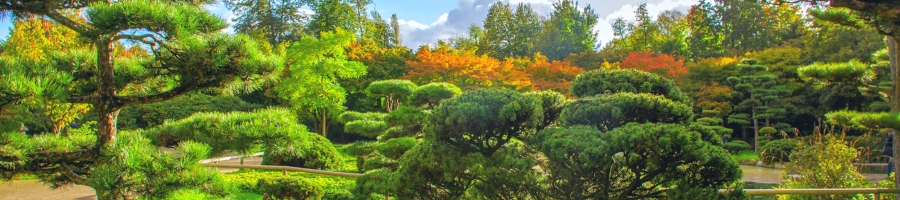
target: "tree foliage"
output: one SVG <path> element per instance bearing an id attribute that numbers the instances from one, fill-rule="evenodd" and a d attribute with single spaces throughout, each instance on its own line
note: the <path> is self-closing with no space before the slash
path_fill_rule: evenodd
<path id="1" fill-rule="evenodd" d="M 223 2 L 226 8 L 230 9 L 235 15 L 231 20 L 235 22 L 234 26 L 235 32 L 245 34 L 258 34 L 265 38 L 271 45 L 275 45 L 287 42 L 297 41 L 305 35 L 304 29 L 309 17 L 308 14 L 301 11 L 302 7 L 310 5 L 304 0 L 224 0 Z"/>
<path id="2" fill-rule="evenodd" d="M 687 69 L 684 66 L 684 62 L 669 55 L 664 54 L 656 55 L 651 52 L 632 52 L 621 62 L 621 68 L 626 69 L 636 69 L 661 75 L 666 78 L 671 79 L 677 79 L 681 76 L 687 73 Z"/>
<path id="3" fill-rule="evenodd" d="M 117 131 L 116 122 L 119 109 L 126 106 L 164 101 L 194 90 L 215 87 L 224 87 L 223 92 L 232 93 L 248 92 L 258 89 L 261 83 L 277 79 L 277 72 L 282 66 L 280 57 L 269 55 L 250 37 L 226 35 L 218 32 L 228 24 L 201 8 L 211 1 L 136 1 L 95 2 L 77 1 L 73 2 L 45 1 L 10 2 L 0 5 L 0 11 L 13 13 L 18 16 L 32 15 L 52 20 L 75 32 L 77 36 L 93 47 L 88 49 L 68 49 L 72 52 L 58 53 L 47 60 L 13 59 L 1 59 L 4 81 L 14 81 L 18 83 L 4 83 L 0 85 L 10 85 L 12 89 L 2 91 L 5 97 L 16 97 L 92 104 L 98 120 L 97 132 L 91 147 L 80 146 L 76 149 L 38 150 L 6 161 L 17 162 L 25 157 L 54 157 L 29 163 L 35 166 L 48 166 L 57 174 L 44 181 L 64 184 L 71 183 L 91 186 L 96 189 L 100 198 L 123 198 L 131 193 L 123 193 L 118 189 L 109 188 L 106 182 L 96 182 L 104 172 L 92 173 L 107 167 L 134 167 L 121 160 L 114 159 L 112 155 L 129 152 L 125 146 L 116 146 Z M 118 57 L 117 43 L 124 41 L 146 45 L 148 53 L 144 56 Z M 73 166 L 67 165 L 65 160 L 79 161 L 85 159 L 93 161 Z M 37 174 L 51 172 L 32 168 L 34 170 L 17 172 Z M 64 13 L 77 13 L 85 17 L 84 21 Z M 125 55 L 138 55 L 138 51 L 123 51 Z M 121 177 L 117 174 L 101 178 Z M 128 183 L 116 187 L 129 187 Z M 133 193 L 138 197 L 144 193 Z"/>
<path id="4" fill-rule="evenodd" d="M 506 62 L 501 62 L 493 58 L 482 56 L 476 56 L 470 53 L 456 54 L 443 50 L 433 51 L 426 48 L 421 48 L 417 53 L 416 60 L 407 61 L 409 65 L 409 69 L 403 78 L 412 80 L 417 83 L 422 84 L 433 82 L 448 82 L 464 89 L 487 88 L 524 89 L 531 85 L 528 75 L 510 63 Z"/>
<path id="5" fill-rule="evenodd" d="M 589 5 L 580 10 L 577 2 L 569 0 L 564 0 L 553 3 L 554 9 L 549 18 L 544 24 L 540 36 L 540 42 L 537 47 L 538 51 L 546 55 L 550 60 L 561 60 L 573 53 L 593 51 L 597 42 L 596 35 L 593 29 L 599 18 L 590 5 Z"/>
<path id="6" fill-rule="evenodd" d="M 279 97 L 287 101 L 293 109 L 298 110 L 302 114 L 308 115 L 319 127 L 323 136 L 327 135 L 327 128 L 328 112 L 335 116 L 344 109 L 343 105 L 346 100 L 346 92 L 337 81 L 341 79 L 357 78 L 365 74 L 367 67 L 359 62 L 347 60 L 344 48 L 350 44 L 354 38 L 352 33 L 342 30 L 322 33 L 320 38 L 307 37 L 300 41 L 291 45 L 287 51 L 287 56 L 291 61 L 289 71 L 290 75 L 286 77 L 279 83 L 275 87 Z"/>
<path id="7" fill-rule="evenodd" d="M 607 94 L 620 92 L 647 93 L 664 96 L 667 98 L 677 102 L 690 103 L 690 99 L 670 80 L 661 77 L 648 72 L 644 72 L 633 69 L 627 70 L 595 70 L 584 73 L 578 75 L 572 85 L 572 94 L 580 98 L 589 97 L 600 94 Z"/>
<path id="8" fill-rule="evenodd" d="M 467 153 L 476 152 L 488 157 L 512 139 L 528 132 L 542 122 L 542 110 L 541 103 L 536 100 L 513 91 L 489 89 L 466 91 L 458 97 L 447 100 L 433 110 L 426 122 L 425 137 L 452 145 Z"/>

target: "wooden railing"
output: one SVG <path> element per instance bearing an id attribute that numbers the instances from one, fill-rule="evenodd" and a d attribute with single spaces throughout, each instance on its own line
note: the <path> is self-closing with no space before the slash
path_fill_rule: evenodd
<path id="1" fill-rule="evenodd" d="M 875 199 L 880 199 L 881 194 L 895 194 L 900 193 L 900 188 L 841 188 L 839 189 L 744 189 L 743 191 L 749 195 L 774 195 L 787 194 L 810 195 L 848 194 L 874 194 Z M 225 168 L 250 169 L 279 170 L 286 174 L 287 171 L 296 171 L 316 174 L 354 178 L 362 176 L 363 174 L 357 173 L 337 172 L 313 169 L 285 166 L 263 165 L 244 165 L 228 164 L 202 163 L 201 164 L 208 167 Z M 719 192 L 728 192 L 729 190 L 723 189 Z"/>
<path id="2" fill-rule="evenodd" d="M 305 168 L 294 167 L 286 166 L 262 165 L 244 165 L 226 164 L 204 163 L 200 164 L 208 167 L 227 168 L 250 169 L 276 170 L 281 170 L 285 175 L 287 171 L 295 171 L 326 175 L 345 177 L 354 178 L 362 176 L 364 174 L 357 173 L 337 172 L 321 170 Z"/>
<path id="3" fill-rule="evenodd" d="M 774 195 L 787 194 L 810 195 L 819 195 L 842 194 L 874 194 L 875 200 L 880 199 L 880 194 L 893 194 L 900 193 L 900 188 L 835 188 L 833 189 L 827 188 L 825 189 L 745 189 L 743 190 L 746 194 L 751 195 Z M 727 192 L 728 190 L 723 189 L 719 192 Z"/>

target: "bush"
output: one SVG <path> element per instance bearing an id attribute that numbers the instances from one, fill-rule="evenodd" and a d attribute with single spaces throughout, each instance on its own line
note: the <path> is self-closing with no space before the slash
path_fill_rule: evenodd
<path id="1" fill-rule="evenodd" d="M 781 139 L 768 142 L 759 149 L 761 159 L 765 162 L 790 162 L 790 156 L 794 150 L 804 146 L 805 144 L 798 140 L 794 139 Z"/>
<path id="2" fill-rule="evenodd" d="M 578 76 L 572 84 L 572 94 L 577 97 L 581 98 L 594 96 L 600 94 L 624 92 L 641 93 L 647 93 L 657 95 L 661 95 L 673 101 L 684 103 L 690 105 L 690 98 L 677 87 L 674 82 L 654 74 L 633 69 L 626 70 L 594 70 L 583 73 Z"/>
<path id="3" fill-rule="evenodd" d="M 798 148 L 791 156 L 791 161 L 786 167 L 785 173 L 797 174 L 797 177 L 789 179 L 781 184 L 779 189 L 825 188 L 868 188 L 872 185 L 863 175 L 859 173 L 853 165 L 853 161 L 857 158 L 857 151 L 847 145 L 845 141 L 840 140 L 831 135 L 827 135 L 824 142 L 817 143 L 811 146 Z M 779 195 L 781 199 L 871 199 L 872 197 L 867 194 L 845 195 Z"/>
<path id="4" fill-rule="evenodd" d="M 735 154 L 739 152 L 745 151 L 749 151 L 751 148 L 750 144 L 744 141 L 738 140 L 733 140 L 724 144 L 724 148 L 730 152 L 730 153 Z"/>
<path id="5" fill-rule="evenodd" d="M 442 100 L 451 98 L 461 94 L 462 92 L 459 87 L 449 83 L 428 83 L 430 84 L 423 85 L 414 90 L 409 98 L 413 105 L 418 106 L 423 106 L 431 108 L 439 105 Z"/>
<path id="6" fill-rule="evenodd" d="M 171 100 L 155 103 L 142 105 L 130 106 L 121 109 L 118 120 L 118 128 L 123 130 L 141 128 L 147 128 L 163 124 L 167 121 L 174 121 L 186 118 L 198 112 L 219 112 L 242 111 L 249 111 L 264 107 L 260 105 L 244 102 L 240 98 L 231 96 L 212 96 L 200 93 L 195 93 L 177 97 Z"/>
<path id="7" fill-rule="evenodd" d="M 376 150 L 381 154 L 389 158 L 394 159 L 399 159 L 406 151 L 410 149 L 418 143 L 418 140 L 412 137 L 404 137 L 398 138 L 391 139 L 375 147 Z"/>
<path id="8" fill-rule="evenodd" d="M 210 113 L 199 113 L 185 119 L 139 132 L 159 145 L 191 140 L 207 144 L 212 148 L 210 154 L 214 156 L 222 153 L 226 150 L 239 153 L 254 153 L 259 149 L 266 147 L 263 164 L 277 164 L 311 168 L 330 168 L 336 165 L 338 153 L 329 140 L 319 135 L 308 132 L 305 126 L 297 124 L 297 120 L 291 112 L 283 109 L 265 109 L 252 112 Z"/>
<path id="9" fill-rule="evenodd" d="M 337 177 L 327 177 L 319 175 L 299 172 L 289 172 L 286 177 L 291 177 L 304 178 L 310 185 L 314 185 L 322 189 L 321 199 L 326 200 L 334 200 L 355 199 L 352 192 L 356 186 L 356 181 L 352 179 Z M 268 177 L 283 177 L 282 172 L 278 171 L 248 170 L 239 170 L 241 171 L 225 174 L 223 176 L 224 182 L 235 185 L 240 189 L 249 192 L 261 193 L 258 186 L 259 180 Z"/>
<path id="10" fill-rule="evenodd" d="M 323 195 L 324 192 L 322 188 L 317 185 L 315 185 L 305 178 L 297 177 L 267 177 L 258 180 L 257 186 L 257 190 L 265 196 L 264 199 L 268 199 L 272 197 L 279 199 L 320 199 Z"/>
<path id="11" fill-rule="evenodd" d="M 324 169 L 330 169 L 336 167 L 337 163 L 338 153 L 329 140 L 320 136 L 310 134 L 305 140 L 294 145 L 280 148 L 267 148 L 263 156 L 263 160 L 262 164 L 267 165 L 278 165 Z"/>

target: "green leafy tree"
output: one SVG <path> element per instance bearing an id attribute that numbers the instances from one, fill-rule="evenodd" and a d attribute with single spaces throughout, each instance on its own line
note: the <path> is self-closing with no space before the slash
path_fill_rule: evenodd
<path id="1" fill-rule="evenodd" d="M 287 51 L 287 56 L 292 62 L 289 70 L 290 74 L 275 86 L 279 97 L 289 102 L 291 106 L 302 114 L 309 115 L 315 121 L 323 136 L 327 136 L 327 123 L 330 113 L 335 116 L 343 110 L 343 105 L 346 100 L 346 92 L 337 81 L 341 79 L 358 78 L 366 73 L 367 67 L 360 62 L 348 61 L 344 48 L 350 44 L 354 38 L 354 34 L 339 29 L 335 32 L 323 32 L 320 38 L 307 37 L 289 47 Z"/>
<path id="2" fill-rule="evenodd" d="M 537 50 L 552 60 L 561 60 L 570 54 L 591 51 L 593 51 L 597 42 L 596 35 L 593 29 L 596 24 L 599 17 L 594 11 L 591 6 L 587 6 L 580 11 L 577 3 L 571 0 L 563 0 L 554 3 L 554 9 L 549 18 L 544 24 L 540 36 L 539 44 Z"/>
<path id="3" fill-rule="evenodd" d="M 886 76 L 891 77 L 892 82 L 887 96 L 889 100 L 889 104 L 892 112 L 900 112 L 900 92 L 897 88 L 900 83 L 900 79 L 896 78 L 900 72 L 900 40 L 900 26 L 895 25 L 900 21 L 897 17 L 897 13 L 900 9 L 896 1 L 865 1 L 865 2 L 842 0 L 806 0 L 802 2 L 818 3 L 827 4 L 829 7 L 823 12 L 813 11 L 811 13 L 821 19 L 838 23 L 842 25 L 854 27 L 867 27 L 872 28 L 881 35 L 885 36 L 886 43 L 888 48 L 887 57 L 890 61 L 890 73 Z M 868 118 L 868 119 L 877 118 L 872 116 L 884 116 L 884 113 L 865 113 L 840 112 L 829 115 L 846 124 L 854 124 L 877 125 L 873 124 L 854 122 L 857 119 L 869 122 L 873 121 L 862 120 Z M 900 143 L 894 143 L 895 154 L 900 154 Z M 894 178 L 895 186 L 900 186 L 900 179 Z M 893 126 L 889 126 L 887 122 L 884 127 L 890 127 L 898 130 Z M 895 164 L 900 164 L 900 160 L 894 159 Z M 825 68 L 818 71 L 827 71 Z M 896 198 L 900 198 L 899 194 Z"/>
<path id="4" fill-rule="evenodd" d="M 324 32 L 333 32 L 341 29 L 355 33 L 358 29 L 355 23 L 358 18 L 356 13 L 354 12 L 354 8 L 348 3 L 342 0 L 316 0 L 311 3 L 312 8 L 315 13 L 308 24 L 306 29 L 308 33 L 318 36 Z"/>
<path id="5" fill-rule="evenodd" d="M 691 34 L 687 37 L 687 41 L 691 44 L 690 47 L 691 57 L 695 59 L 700 58 L 707 58 L 719 56 L 724 54 L 724 49 L 721 43 L 724 38 L 721 32 L 722 27 L 718 24 L 714 14 L 714 8 L 713 4 L 705 0 L 701 0 L 698 4 L 692 5 L 687 16 L 687 21 Z"/>
<path id="6" fill-rule="evenodd" d="M 757 60 L 743 60 L 738 66 L 742 75 L 737 77 L 728 77 L 728 83 L 733 86 L 734 91 L 731 96 L 738 100 L 733 109 L 736 112 L 728 117 L 729 123 L 733 123 L 751 127 L 754 132 L 754 149 L 758 151 L 759 145 L 758 141 L 760 125 L 767 126 L 771 125 L 771 119 L 777 119 L 783 116 L 787 112 L 784 108 L 779 106 L 776 101 L 780 99 L 787 91 L 776 86 L 776 76 L 766 73 L 768 68 L 759 64 Z M 764 123 L 760 123 L 762 119 Z"/>
<path id="7" fill-rule="evenodd" d="M 130 144 L 118 144 L 116 123 L 119 109 L 125 106 L 161 102 L 198 89 L 226 86 L 225 92 L 253 91 L 263 81 L 276 79 L 281 64 L 280 58 L 266 55 L 258 49 L 257 43 L 247 37 L 226 35 L 218 32 L 228 24 L 201 8 L 211 1 L 161 1 L 127 1 L 105 2 L 81 1 L 49 1 L 7 2 L 0 5 L 0 11 L 12 13 L 19 16 L 34 15 L 48 18 L 70 29 L 94 48 L 60 54 L 45 62 L 26 59 L 0 59 L 4 84 L 13 89 L 3 91 L 15 96 L 50 99 L 72 103 L 91 103 L 99 122 L 92 142 L 63 147 L 45 148 L 34 146 L 9 146 L 14 143 L 4 142 L 4 149 L 31 149 L 13 154 L 9 151 L 3 151 L 3 171 L 5 180 L 22 173 L 40 174 L 42 180 L 61 185 L 70 184 L 86 185 L 95 188 L 101 199 L 123 198 L 143 193 L 119 193 L 106 187 L 108 177 L 121 177 L 117 170 L 95 171 L 103 168 L 134 167 L 120 160 L 113 159 L 113 155 L 129 154 Z M 146 45 L 151 53 L 148 57 L 134 58 L 115 56 L 115 44 L 121 41 L 129 41 Z M 86 20 L 82 21 L 61 14 L 83 8 Z M 186 182 L 189 188 L 198 185 Z"/>
<path id="8" fill-rule="evenodd" d="M 399 108 L 401 105 L 401 100 L 405 100 L 408 96 L 412 94 L 414 90 L 418 87 L 416 84 L 411 81 L 407 80 L 390 80 L 376 81 L 371 83 L 367 89 L 370 94 L 379 95 L 384 97 L 384 105 L 388 113 Z"/>
<path id="9" fill-rule="evenodd" d="M 500 2 L 492 5 L 484 22 L 484 36 L 478 42 L 478 54 L 485 54 L 499 59 L 521 57 L 533 55 L 535 51 L 535 47 L 541 28 L 541 22 L 538 15 L 534 12 L 529 4 L 520 3 L 514 11 L 510 5 Z"/>
<path id="10" fill-rule="evenodd" d="M 233 19 L 235 32 L 246 34 L 260 34 L 272 45 L 300 40 L 305 34 L 304 29 L 309 16 L 305 13 L 300 11 L 301 8 L 310 4 L 305 0 L 223 0 L 224 6 L 236 14 Z"/>

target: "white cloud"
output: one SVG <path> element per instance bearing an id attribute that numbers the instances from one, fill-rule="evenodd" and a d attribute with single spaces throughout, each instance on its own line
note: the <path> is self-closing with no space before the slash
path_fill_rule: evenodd
<path id="1" fill-rule="evenodd" d="M 467 33 L 469 26 L 473 24 L 481 26 L 491 4 L 498 0 L 459 0 L 455 8 L 444 14 L 435 21 L 426 25 L 419 22 L 400 20 L 401 32 L 405 45 L 411 48 L 416 48 L 421 45 L 435 43 L 440 39 L 446 39 L 459 35 Z M 617 18 L 621 17 L 627 20 L 634 20 L 634 12 L 640 3 L 647 3 L 648 12 L 654 17 L 665 10 L 678 9 L 684 11 L 691 5 L 696 4 L 698 0 L 623 0 L 619 1 L 605 0 L 581 0 L 578 6 L 583 7 L 590 5 L 600 17 L 594 30 L 598 32 L 598 40 L 605 43 L 613 39 L 611 23 Z M 530 4 L 537 13 L 548 18 L 553 9 L 552 3 L 557 0 L 499 0 L 511 4 L 525 3 Z"/>

